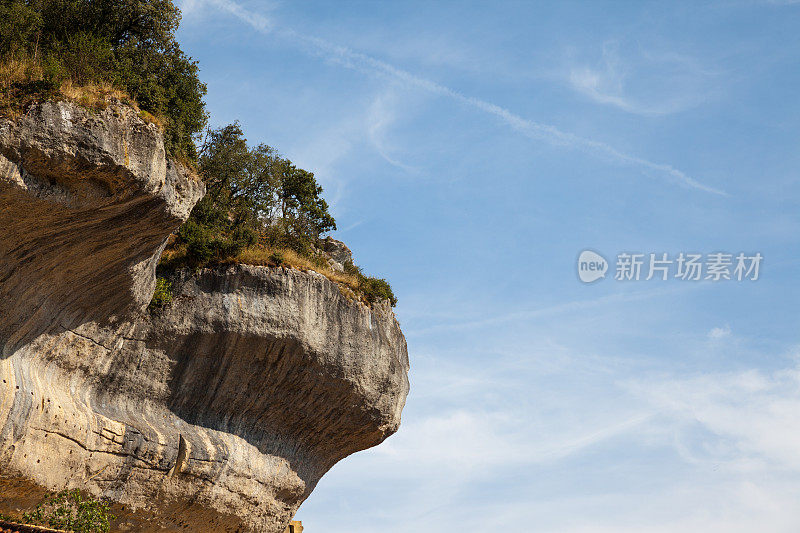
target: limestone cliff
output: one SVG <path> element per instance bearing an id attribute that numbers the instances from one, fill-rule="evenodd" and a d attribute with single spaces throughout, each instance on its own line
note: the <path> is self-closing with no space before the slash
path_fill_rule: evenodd
<path id="1" fill-rule="evenodd" d="M 251 531 L 280 532 L 326 471 L 347 455 L 378 444 L 397 430 L 408 387 L 406 342 L 388 303 L 367 307 L 344 296 L 333 282 L 313 272 L 241 265 L 178 274 L 173 304 L 153 314 L 146 309 L 154 288 L 155 265 L 168 235 L 183 222 L 205 189 L 192 172 L 166 157 L 160 132 L 130 108 L 116 103 L 99 112 L 66 103 L 43 103 L 14 120 L 0 120 L 0 508 L 5 513 L 33 502 L 42 491 L 76 487 L 117 502 L 120 528 L 132 530 Z"/>

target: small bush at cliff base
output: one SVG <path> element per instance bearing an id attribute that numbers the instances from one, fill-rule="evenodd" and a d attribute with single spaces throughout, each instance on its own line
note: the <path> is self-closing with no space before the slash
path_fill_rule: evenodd
<path id="1" fill-rule="evenodd" d="M 49 495 L 33 510 L 23 515 L 22 521 L 27 524 L 43 526 L 79 533 L 105 533 L 110 531 L 110 523 L 115 517 L 110 512 L 109 503 L 84 496 L 77 490 L 65 490 L 56 494 Z"/>
<path id="2" fill-rule="evenodd" d="M 170 304 L 173 298 L 172 289 L 172 283 L 165 278 L 159 277 L 156 281 L 156 286 L 150 305 L 149 304 L 150 309 L 158 309 Z"/>

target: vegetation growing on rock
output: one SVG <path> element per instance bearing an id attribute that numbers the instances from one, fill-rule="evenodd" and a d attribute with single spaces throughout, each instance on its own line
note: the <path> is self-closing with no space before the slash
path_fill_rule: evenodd
<path id="1" fill-rule="evenodd" d="M 0 113 L 20 112 L 30 103 L 44 99 L 69 99 L 89 107 L 104 106 L 109 96 L 138 107 L 141 117 L 162 127 L 166 152 L 198 169 L 209 191 L 174 238 L 161 267 L 168 268 L 183 264 L 194 267 L 249 259 L 254 264 L 277 264 L 316 270 L 343 284 L 370 303 L 384 298 L 397 303 L 387 281 L 366 276 L 352 264 L 344 273 L 331 271 L 319 246 L 321 236 L 337 227 L 313 173 L 301 169 L 265 143 L 250 148 L 238 123 L 203 132 L 207 119 L 203 99 L 207 87 L 199 80 L 197 63 L 183 53 L 174 37 L 180 20 L 180 10 L 169 0 L 0 0 Z M 170 303 L 162 298 L 164 291 L 157 291 L 153 300 L 156 308 Z"/>
<path id="2" fill-rule="evenodd" d="M 22 515 L 22 522 L 26 524 L 51 527 L 56 529 L 78 533 L 105 533 L 110 531 L 110 523 L 115 517 L 110 512 L 109 503 L 85 496 L 79 490 L 65 490 L 58 493 L 49 494 L 36 508 Z"/>
<path id="3" fill-rule="evenodd" d="M 64 93 L 63 86 L 103 88 L 109 93 L 113 87 L 124 92 L 146 112 L 165 121 L 165 146 L 170 153 L 192 160 L 197 155 L 193 138 L 204 129 L 207 119 L 203 99 L 207 87 L 199 80 L 197 64 L 182 52 L 174 37 L 180 20 L 180 10 L 168 0 L 1 0 L 0 6 L 0 71 L 2 82 L 2 106 L 6 108 L 23 105 L 32 99 Z"/>
<path id="4" fill-rule="evenodd" d="M 296 167 L 289 159 L 283 157 L 273 148 L 264 144 L 249 148 L 239 123 L 208 131 L 199 154 L 198 167 L 206 182 L 207 194 L 194 208 L 189 219 L 180 229 L 163 256 L 161 266 L 164 272 L 182 266 L 198 267 L 231 262 L 257 265 L 286 266 L 316 271 L 345 286 L 368 303 L 389 299 L 393 307 L 398 302 L 386 280 L 365 276 L 361 269 L 350 262 L 344 265 L 343 273 L 329 267 L 326 254 L 320 249 L 320 239 L 323 234 L 337 227 L 313 173 Z"/>
<path id="5" fill-rule="evenodd" d="M 156 285 L 150 305 L 150 309 L 158 309 L 163 307 L 171 302 L 173 297 L 172 292 L 172 282 L 167 279 L 159 276 L 156 281 Z"/>
<path id="6" fill-rule="evenodd" d="M 200 151 L 199 168 L 205 179 L 207 194 L 195 207 L 190 218 L 179 232 L 180 240 L 188 245 L 188 259 L 196 263 L 201 263 L 233 257 L 246 248 L 260 242 L 277 247 L 289 248 L 306 255 L 313 253 L 313 249 L 321 234 L 336 228 L 335 221 L 328 211 L 328 205 L 321 195 L 323 190 L 317 183 L 312 173 L 296 167 L 291 161 L 278 155 L 275 149 L 263 144 L 250 148 L 237 122 L 225 127 L 209 131 Z"/>

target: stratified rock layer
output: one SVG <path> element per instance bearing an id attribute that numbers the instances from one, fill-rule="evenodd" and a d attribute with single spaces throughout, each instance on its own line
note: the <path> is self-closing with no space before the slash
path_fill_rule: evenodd
<path id="1" fill-rule="evenodd" d="M 151 314 L 145 310 L 153 291 L 155 264 L 166 238 L 185 218 L 204 190 L 201 183 L 181 166 L 166 159 L 159 131 L 125 106 L 113 105 L 95 114 L 67 103 L 37 105 L 16 121 L 0 121 L 0 344 L 3 348 L 0 371 L 0 511 L 8 512 L 35 499 L 43 489 L 80 488 L 119 503 L 120 527 L 132 530 L 281 531 L 327 469 L 349 454 L 376 445 L 397 430 L 408 387 L 406 343 L 389 305 L 366 306 L 345 297 L 336 285 L 321 275 L 288 269 L 240 266 L 179 273 L 175 281 L 175 299 L 169 307 Z"/>

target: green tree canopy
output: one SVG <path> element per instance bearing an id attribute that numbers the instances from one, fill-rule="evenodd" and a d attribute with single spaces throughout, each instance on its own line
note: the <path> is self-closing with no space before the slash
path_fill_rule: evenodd
<path id="1" fill-rule="evenodd" d="M 249 148 L 239 123 L 208 131 L 197 161 L 207 187 L 207 194 L 195 207 L 189 220 L 180 232 L 181 238 L 188 244 L 190 256 L 199 263 L 234 255 L 261 237 L 269 244 L 292 248 L 302 253 L 308 253 L 317 243 L 321 235 L 336 228 L 335 222 L 322 195 L 323 189 L 317 183 L 313 174 L 297 167 L 289 160 L 280 156 L 275 149 L 264 144 Z"/>
<path id="2" fill-rule="evenodd" d="M 24 56 L 40 64 L 48 81 L 55 84 L 69 78 L 78 85 L 94 81 L 107 81 L 124 90 L 145 110 L 166 120 L 165 143 L 170 153 L 194 159 L 196 155 L 193 137 L 203 130 L 207 120 L 203 99 L 207 87 L 199 80 L 197 64 L 183 53 L 174 37 L 180 21 L 180 11 L 171 0 L 0 0 L 0 54 L 3 58 Z"/>

